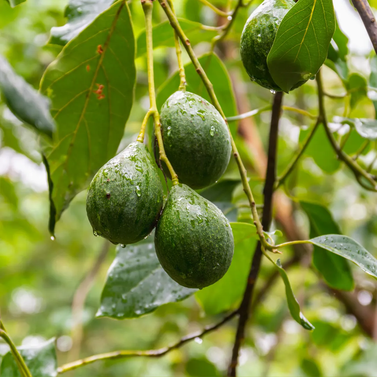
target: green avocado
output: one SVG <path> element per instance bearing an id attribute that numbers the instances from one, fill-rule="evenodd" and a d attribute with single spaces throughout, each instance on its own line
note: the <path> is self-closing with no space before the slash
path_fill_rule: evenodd
<path id="1" fill-rule="evenodd" d="M 97 172 L 90 185 L 86 203 L 87 214 L 95 235 L 100 235 L 115 244 L 130 244 L 139 241 L 147 236 L 155 226 L 163 205 L 163 187 L 158 174 L 158 170 L 144 144 L 137 142 L 132 142 L 122 152 L 109 161 Z"/>
<path id="2" fill-rule="evenodd" d="M 269 72 L 267 64 L 267 57 L 270 51 L 274 41 L 279 25 L 286 14 L 296 3 L 292 0 L 265 0 L 250 16 L 247 21 L 243 30 L 241 38 L 240 47 L 241 58 L 245 68 L 251 80 L 268 89 L 275 91 L 281 91 L 281 89 L 273 80 Z"/>
<path id="3" fill-rule="evenodd" d="M 229 132 L 224 120 L 214 106 L 200 96 L 189 92 L 177 91 L 170 96 L 161 108 L 161 120 L 164 146 L 168 158 L 178 176 L 180 182 L 186 184 L 195 189 L 206 187 L 216 182 L 222 175 L 228 166 L 231 154 L 231 145 Z"/>
<path id="4" fill-rule="evenodd" d="M 169 276 L 181 285 L 190 288 L 203 288 L 216 282 L 225 274 L 231 264 L 234 247 L 233 235 L 229 222 L 220 210 L 213 204 L 184 184 L 180 184 L 172 187 L 171 191 L 161 217 L 156 227 L 155 240 L 155 247 L 158 258 L 162 266 Z"/>

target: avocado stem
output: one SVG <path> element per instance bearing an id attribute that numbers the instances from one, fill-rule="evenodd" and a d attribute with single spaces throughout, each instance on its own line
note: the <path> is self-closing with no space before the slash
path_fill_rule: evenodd
<path id="1" fill-rule="evenodd" d="M 185 91 L 186 89 L 186 85 L 187 85 L 184 66 L 182 58 L 182 53 L 180 45 L 179 37 L 176 31 L 174 29 L 174 37 L 176 53 L 179 71 L 180 83 L 178 90 L 181 91 Z M 174 6 L 172 0 L 168 0 L 168 3 L 173 13 L 174 15 L 175 13 Z"/>
<path id="2" fill-rule="evenodd" d="M 154 111 L 151 109 L 149 109 L 144 118 L 141 127 L 140 132 L 137 139 L 138 142 L 143 143 L 145 134 L 146 126 L 150 117 L 153 115 Z"/>
<path id="3" fill-rule="evenodd" d="M 153 51 L 153 43 L 152 20 L 153 0 L 141 0 L 141 2 L 145 16 L 146 34 L 147 61 L 148 83 L 148 89 L 150 101 L 150 108 L 143 121 L 142 127 L 137 141 L 143 140 L 147 121 L 149 117 L 153 114 L 155 126 L 155 135 L 157 139 L 159 150 L 159 155 L 160 161 L 163 161 L 168 169 L 172 180 L 173 185 L 179 184 L 178 177 L 165 152 L 165 151 L 161 129 L 160 115 L 157 108 L 156 99 L 154 80 Z"/>

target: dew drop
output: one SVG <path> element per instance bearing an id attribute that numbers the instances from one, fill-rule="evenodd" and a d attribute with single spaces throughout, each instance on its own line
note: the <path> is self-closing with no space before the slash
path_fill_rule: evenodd
<path id="1" fill-rule="evenodd" d="M 270 92 L 272 94 L 276 94 L 276 91 L 271 89 Z"/>
<path id="2" fill-rule="evenodd" d="M 232 19 L 232 16 L 228 16 L 227 19 L 229 21 L 233 20 Z"/>
<path id="3" fill-rule="evenodd" d="M 213 137 L 215 133 L 215 129 L 216 130 L 214 126 L 212 126 L 210 130 L 210 135 Z"/>
<path id="4" fill-rule="evenodd" d="M 203 340 L 201 338 L 197 337 L 193 340 L 197 343 L 200 344 L 202 344 Z"/>
<path id="5" fill-rule="evenodd" d="M 139 186 L 137 184 L 136 189 L 136 193 L 139 198 L 141 195 L 141 191 Z"/>
<path id="6" fill-rule="evenodd" d="M 95 230 L 93 230 L 93 234 L 96 238 L 98 236 L 98 232 Z"/>
<path id="7" fill-rule="evenodd" d="M 50 239 L 53 241 L 55 241 L 55 236 L 51 236 Z"/>

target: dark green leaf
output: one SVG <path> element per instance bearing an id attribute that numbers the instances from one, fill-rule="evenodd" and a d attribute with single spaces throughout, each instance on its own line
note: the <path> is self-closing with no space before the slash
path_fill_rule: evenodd
<path id="1" fill-rule="evenodd" d="M 283 91 L 288 92 L 301 82 L 309 79 L 315 76 L 319 69 L 326 59 L 330 42 L 335 30 L 335 17 L 332 0 L 300 0 L 291 8 L 283 19 L 279 27 L 272 47 L 267 58 L 268 67 L 272 78 Z"/>
<path id="2" fill-rule="evenodd" d="M 367 96 L 367 82 L 365 78 L 357 73 L 352 73 L 349 77 L 348 81 L 346 85 L 348 92 L 350 92 L 351 97 L 350 102 L 351 109 L 354 109 L 359 101 L 363 99 L 363 98 Z"/>
<path id="3" fill-rule="evenodd" d="M 205 29 L 201 23 L 191 21 L 184 19 L 179 19 L 180 25 L 188 38 L 193 45 L 200 42 L 210 41 L 219 33 L 215 30 L 211 30 Z M 174 30 L 170 24 L 168 20 L 158 25 L 153 28 L 153 48 L 164 47 L 174 47 L 175 44 L 174 39 Z M 146 37 L 145 30 L 139 34 L 137 41 L 137 57 L 143 56 L 146 52 Z"/>
<path id="4" fill-rule="evenodd" d="M 27 0 L 6 0 L 10 5 L 12 8 L 26 1 Z"/>
<path id="5" fill-rule="evenodd" d="M 232 196 L 234 189 L 242 182 L 238 179 L 225 179 L 223 180 L 208 188 L 207 188 L 200 192 L 200 195 L 209 200 L 213 202 L 229 202 L 232 200 Z"/>
<path id="6" fill-rule="evenodd" d="M 35 90 L 22 78 L 15 73 L 5 58 L 0 55 L 0 89 L 10 110 L 12 111 L 14 115 L 22 121 L 32 126 L 39 131 L 42 132 L 51 137 L 55 127 L 54 122 L 50 114 L 50 104 L 47 98 L 44 97 Z"/>
<path id="7" fill-rule="evenodd" d="M 369 274 L 377 278 L 377 260 L 362 246 L 352 239 L 348 237 L 340 235 L 326 235 L 311 239 L 310 243 L 319 247 L 341 256 L 351 261 L 360 267 L 364 271 Z"/>
<path id="8" fill-rule="evenodd" d="M 286 296 L 288 305 L 292 318 L 304 328 L 308 330 L 313 330 L 314 326 L 307 320 L 300 310 L 300 306 L 295 297 L 287 274 L 283 268 L 279 259 L 275 262 L 271 259 L 270 259 L 276 267 L 283 280 L 285 287 Z"/>
<path id="9" fill-rule="evenodd" d="M 230 267 L 224 277 L 214 284 L 199 291 L 195 295 L 197 299 L 203 308 L 207 315 L 212 315 L 217 314 L 233 308 L 240 302 L 244 291 L 248 273 L 250 268 L 251 260 L 255 250 L 257 240 L 254 235 L 256 234 L 255 227 L 250 224 L 242 223 L 231 223 L 231 225 L 234 237 L 235 247 L 233 259 Z"/>
<path id="10" fill-rule="evenodd" d="M 327 284 L 333 288 L 348 291 L 354 289 L 354 283 L 351 270 L 347 260 L 337 255 L 331 253 L 327 253 L 317 247 L 314 247 L 313 258 L 313 264 L 322 275 Z M 331 214 L 328 209 L 319 204 L 302 201 L 300 201 L 301 208 L 305 211 L 309 218 L 310 222 L 310 237 L 313 238 L 318 236 L 332 233 L 335 234 L 341 234 L 340 229 L 333 219 Z"/>
<path id="11" fill-rule="evenodd" d="M 135 79 L 134 52 L 134 39 L 128 7 L 124 0 L 115 4 L 100 16 L 73 40 L 63 48 L 57 59 L 48 67 L 41 84 L 42 91 L 51 98 L 53 106 L 52 112 L 58 127 L 55 140 L 51 148 L 46 148 L 45 153 L 50 170 L 52 198 L 57 213 L 50 221 L 50 232 L 54 233 L 54 225 L 75 195 L 87 186 L 95 172 L 107 161 L 114 156 L 124 132 L 124 127 L 132 107 Z"/>
<path id="12" fill-rule="evenodd" d="M 206 54 L 198 58 L 212 83 L 218 99 L 226 116 L 237 114 L 237 109 L 231 82 L 226 68 L 216 54 Z M 192 63 L 188 63 L 185 67 L 187 83 L 187 90 L 203 97 L 211 102 L 206 89 L 201 80 Z M 163 86 L 159 88 L 157 99 L 158 108 L 160 108 L 170 95 L 178 89 L 179 85 L 179 75 L 177 71 Z M 236 130 L 236 122 L 231 122 L 230 126 L 233 135 L 235 136 Z"/>
<path id="13" fill-rule="evenodd" d="M 321 377 L 322 375 L 322 373 L 320 369 L 318 364 L 313 360 L 312 359 L 304 358 L 301 362 L 300 368 L 301 368 L 304 373 L 305 376 L 312 377 Z"/>
<path id="14" fill-rule="evenodd" d="M 51 30 L 51 36 L 49 42 L 53 44 L 64 45 L 79 34 L 83 30 L 101 13 L 110 7 L 114 0 L 70 0 L 68 5 L 65 10 L 65 16 L 68 20 L 64 26 L 58 27 L 53 27 Z"/>
<path id="15" fill-rule="evenodd" d="M 28 367 L 32 376 L 35 377 L 53 377 L 57 376 L 57 362 L 55 350 L 54 339 L 52 339 L 38 346 L 22 346 L 18 348 Z M 0 373 L 1 377 L 21 377 L 16 363 L 10 351 L 2 358 Z"/>
<path id="16" fill-rule="evenodd" d="M 125 248 L 117 246 L 117 255 L 108 272 L 107 280 L 102 293 L 101 301 L 101 305 L 97 315 L 101 317 L 105 316 L 120 319 L 139 317 L 144 314 L 150 313 L 160 306 L 167 303 L 179 301 L 184 299 L 196 291 L 196 290 L 183 287 L 171 279 L 163 269 L 158 260 L 154 248 L 153 237 L 150 237 L 148 242 L 144 242 L 133 245 L 129 245 Z"/>

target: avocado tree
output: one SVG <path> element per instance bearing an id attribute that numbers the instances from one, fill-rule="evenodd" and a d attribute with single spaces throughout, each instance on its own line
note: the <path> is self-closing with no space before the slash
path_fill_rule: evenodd
<path id="1" fill-rule="evenodd" d="M 2 161 L 9 161 L 13 153 L 43 167 L 48 190 L 30 194 L 10 169 L 1 171 L 0 260 L 0 338 L 0 376 L 110 375 L 268 375 L 270 371 L 310 376 L 337 374 L 371 376 L 376 368 L 371 340 L 376 338 L 375 301 L 377 272 L 375 219 L 377 112 L 377 59 L 371 52 L 354 53 L 349 47 L 349 38 L 341 31 L 342 12 L 335 13 L 332 0 L 266 0 L 261 3 L 243 0 L 100 0 L 70 0 L 63 16 L 63 3 L 45 5 L 32 0 L 7 1 L 0 4 L 0 40 L 5 40 L 0 50 L 0 120 Z M 356 0 L 346 10 L 364 24 L 375 52 L 377 48 L 377 27 L 372 9 L 366 0 Z M 50 308 L 24 288 L 33 283 L 50 293 Z M 181 351 L 193 344 L 201 345 L 207 334 L 218 337 L 204 350 Z M 51 340 L 30 342 L 32 333 L 41 330 Z M 159 358 L 148 371 L 146 361 L 133 361 Z M 51 313 L 48 326 L 43 317 L 43 311 Z M 24 31 L 14 34 L 29 19 Z M 29 322 L 22 315 L 35 313 Z M 259 351 L 246 361 L 248 352 Z"/>

